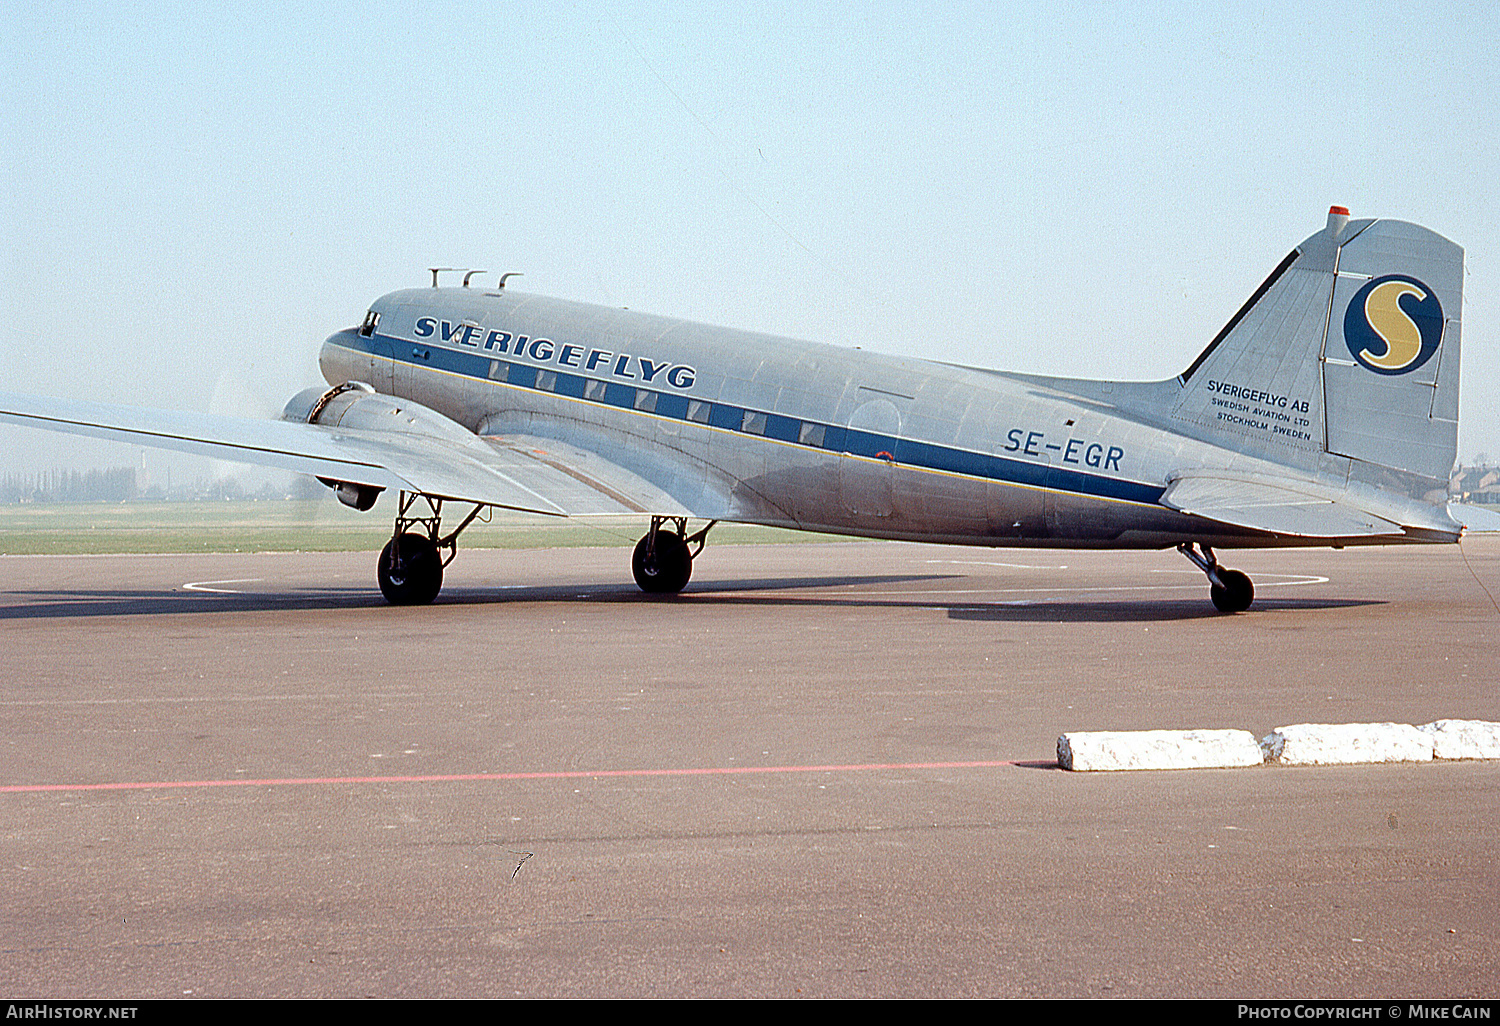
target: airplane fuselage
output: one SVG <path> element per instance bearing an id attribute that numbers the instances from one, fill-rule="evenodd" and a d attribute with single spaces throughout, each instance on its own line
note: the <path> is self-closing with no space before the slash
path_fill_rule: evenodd
<path id="1" fill-rule="evenodd" d="M 1011 375 L 728 329 L 502 290 L 431 288 L 393 292 L 374 303 L 364 328 L 342 331 L 326 341 L 319 362 L 330 384 L 355 379 L 434 409 L 482 436 L 556 438 L 641 470 L 684 506 L 713 519 L 882 538 L 996 546 L 1165 547 L 1190 539 L 1227 547 L 1296 544 L 1299 540 L 1205 520 L 1162 506 L 1162 495 L 1181 466 L 1254 473 L 1261 460 L 1173 429 L 1108 395 L 1168 386 L 1120 384 L 1089 394 L 1070 381 Z"/>

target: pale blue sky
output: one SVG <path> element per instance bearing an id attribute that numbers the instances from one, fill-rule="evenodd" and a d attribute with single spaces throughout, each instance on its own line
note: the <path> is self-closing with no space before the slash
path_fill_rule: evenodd
<path id="1" fill-rule="evenodd" d="M 1180 372 L 1290 248 L 1323 226 L 1328 205 L 1421 222 L 1467 248 L 1461 455 L 1500 454 L 1500 232 L 1492 190 L 1500 178 L 1500 7 L 1469 4 L 724 4 L 159 4 L 10 3 L 0 24 L 0 242 L 6 302 L 0 388 L 152 405 L 268 415 L 316 377 L 315 351 L 327 333 L 358 322 L 376 294 L 427 282 L 432 264 L 526 272 L 519 289 L 946 361 L 1065 375 L 1157 379 Z M 7 428 L 0 436 L 0 470 L 53 467 L 73 459 L 119 463 L 118 452 Z"/>

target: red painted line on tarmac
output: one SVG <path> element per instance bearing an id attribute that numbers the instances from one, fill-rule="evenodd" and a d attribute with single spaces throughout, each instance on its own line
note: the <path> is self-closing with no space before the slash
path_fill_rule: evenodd
<path id="1" fill-rule="evenodd" d="M 899 770 L 982 768 L 1037 765 L 1036 760 L 998 760 L 989 761 L 819 765 L 811 766 L 726 767 L 663 769 L 590 770 L 434 775 L 408 775 L 139 782 L 124 782 L 81 784 L 37 784 L 0 786 L 0 793 L 225 787 L 232 786 L 304 786 L 308 785 L 541 780 L 790 773 L 855 772 Z"/>

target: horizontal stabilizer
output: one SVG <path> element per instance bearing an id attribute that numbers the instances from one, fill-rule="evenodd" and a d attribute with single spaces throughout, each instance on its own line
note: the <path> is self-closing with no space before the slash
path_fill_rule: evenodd
<path id="1" fill-rule="evenodd" d="M 1404 534 L 1401 526 L 1332 497 L 1311 494 L 1277 483 L 1228 476 L 1195 474 L 1181 476 L 1172 481 L 1160 501 L 1169 508 L 1235 526 L 1285 535 L 1314 538 L 1366 537 Z"/>
<path id="2" fill-rule="evenodd" d="M 1448 508 L 1449 515 L 1455 520 L 1464 525 L 1466 533 L 1500 533 L 1500 511 L 1464 503 L 1449 503 Z"/>

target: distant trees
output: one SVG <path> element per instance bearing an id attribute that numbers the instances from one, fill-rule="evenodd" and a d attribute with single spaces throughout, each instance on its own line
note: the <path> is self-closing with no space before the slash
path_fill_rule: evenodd
<path id="1" fill-rule="evenodd" d="M 0 502 L 125 501 L 136 497 L 138 491 L 136 471 L 132 466 L 111 469 L 75 470 L 56 470 L 8 474 L 0 483 Z"/>
<path id="2" fill-rule="evenodd" d="M 152 480 L 141 468 L 126 467 L 82 471 L 57 469 L 45 471 L 9 474 L 0 479 L 0 504 L 25 503 L 160 501 L 251 500 L 266 501 L 320 499 L 327 496 L 327 488 L 313 478 L 295 474 L 289 483 L 265 481 L 249 483 L 231 474 L 215 477 L 173 482 L 169 473 L 163 481 Z"/>

